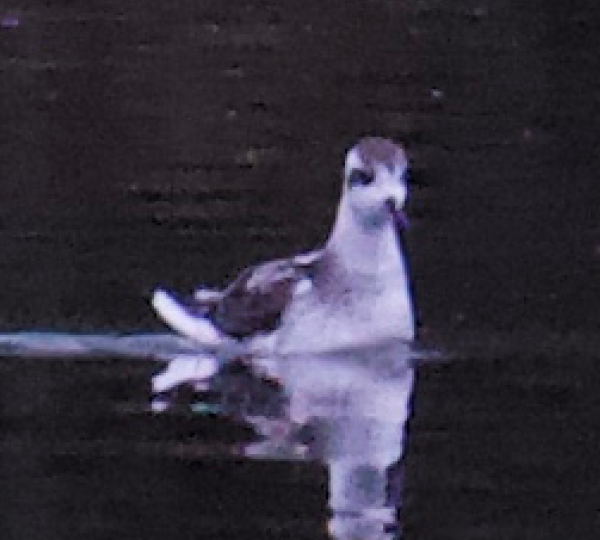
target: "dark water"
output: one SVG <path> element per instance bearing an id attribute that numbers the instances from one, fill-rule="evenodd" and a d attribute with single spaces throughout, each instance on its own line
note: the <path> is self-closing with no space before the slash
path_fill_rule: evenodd
<path id="1" fill-rule="evenodd" d="M 406 454 L 402 520 L 407 538 L 595 538 L 599 527 L 598 448 L 598 324 L 600 248 L 597 140 L 600 99 L 597 10 L 584 2 L 466 1 L 458 5 L 434 0 L 408 3 L 378 0 L 343 2 L 226 2 L 69 3 L 17 2 L 0 7 L 0 253 L 2 330 L 41 329 L 80 332 L 162 331 L 146 302 L 156 283 L 184 289 L 204 282 L 219 285 L 251 261 L 309 248 L 326 237 L 337 201 L 342 152 L 363 134 L 376 133 L 407 141 L 415 164 L 410 245 L 424 340 L 446 351 L 453 361 L 419 367 Z M 148 412 L 149 379 L 160 367 L 150 360 L 100 359 L 83 363 L 8 358 L 0 363 L 1 538 L 326 538 L 327 474 L 319 462 L 245 460 L 230 449 L 252 438 L 252 430 L 232 419 L 181 412 L 160 416 Z"/>

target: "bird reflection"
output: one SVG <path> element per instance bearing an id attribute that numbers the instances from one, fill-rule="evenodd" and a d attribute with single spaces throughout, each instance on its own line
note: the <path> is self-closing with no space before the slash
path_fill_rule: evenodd
<path id="1" fill-rule="evenodd" d="M 414 375 L 411 350 L 406 343 L 395 341 L 364 349 L 321 354 L 252 359 L 240 358 L 220 366 L 209 356 L 178 356 L 153 381 L 157 395 L 153 406 L 158 410 L 168 408 L 187 391 L 194 391 L 199 399 L 194 405 L 199 411 L 212 410 L 217 403 L 220 413 L 239 418 L 254 427 L 260 439 L 243 446 L 242 454 L 251 459 L 298 459 L 317 460 L 327 465 L 329 473 L 329 509 L 328 529 L 332 537 L 339 539 L 381 539 L 394 537 L 398 529 L 396 514 L 401 502 L 401 460 L 404 448 L 405 426 L 409 414 Z"/>

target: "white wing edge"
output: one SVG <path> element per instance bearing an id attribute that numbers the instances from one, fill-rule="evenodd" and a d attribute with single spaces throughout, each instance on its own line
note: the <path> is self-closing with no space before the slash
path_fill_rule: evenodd
<path id="1" fill-rule="evenodd" d="M 313 263 L 323 256 L 323 249 L 316 250 L 294 256 L 292 260 L 295 264 L 304 265 L 308 265 Z"/>
<path id="2" fill-rule="evenodd" d="M 223 297 L 222 291 L 214 290 L 212 289 L 200 288 L 195 291 L 193 295 L 196 300 L 200 302 L 215 302 L 220 301 Z"/>

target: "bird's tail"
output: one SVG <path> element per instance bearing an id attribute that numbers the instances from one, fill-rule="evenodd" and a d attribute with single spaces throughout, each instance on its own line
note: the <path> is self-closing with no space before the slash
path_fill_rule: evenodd
<path id="1" fill-rule="evenodd" d="M 182 304 L 177 301 L 172 295 L 161 289 L 157 289 L 153 295 L 151 303 L 153 307 L 160 317 L 175 331 L 191 339 L 208 348 L 216 348 L 224 344 L 225 337 L 207 318 L 193 314 Z"/>

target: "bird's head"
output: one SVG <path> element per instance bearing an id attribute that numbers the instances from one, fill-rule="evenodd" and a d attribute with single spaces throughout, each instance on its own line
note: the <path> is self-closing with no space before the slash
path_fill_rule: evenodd
<path id="1" fill-rule="evenodd" d="M 405 228 L 408 221 L 403 210 L 407 197 L 408 161 L 403 148 L 390 140 L 376 137 L 368 137 L 360 140 L 346 155 L 344 174 L 344 202 L 361 225 L 368 230 L 377 230 L 391 222 L 399 229 Z"/>

